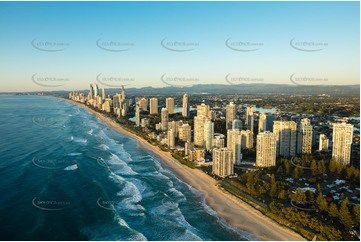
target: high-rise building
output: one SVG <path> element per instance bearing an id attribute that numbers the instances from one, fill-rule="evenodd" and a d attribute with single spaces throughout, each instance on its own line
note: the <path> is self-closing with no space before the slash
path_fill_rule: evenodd
<path id="1" fill-rule="evenodd" d="M 277 118 L 273 115 L 272 114 L 260 113 L 259 118 L 258 129 L 258 133 L 260 133 L 266 131 L 273 131 L 273 121 L 277 120 L 275 119 Z"/>
<path id="2" fill-rule="evenodd" d="M 334 123 L 333 126 L 333 140 L 332 159 L 344 165 L 350 165 L 351 148 L 353 137 L 353 130 L 354 126 L 350 124 L 346 124 L 345 122 L 341 123 Z"/>
<path id="3" fill-rule="evenodd" d="M 254 118 L 253 107 L 247 107 L 246 112 L 245 120 L 245 124 L 247 127 L 247 129 L 252 130 L 250 131 L 254 132 Z"/>
<path id="4" fill-rule="evenodd" d="M 125 89 L 123 84 L 122 87 L 122 91 L 121 96 L 121 100 L 125 100 L 126 99 L 125 94 Z"/>
<path id="5" fill-rule="evenodd" d="M 236 118 L 236 105 L 232 102 L 230 102 L 230 104 L 226 106 L 226 129 L 232 129 L 233 120 Z"/>
<path id="6" fill-rule="evenodd" d="M 242 128 L 243 124 L 241 120 L 237 119 L 234 119 L 232 125 L 232 129 L 235 129 L 242 130 Z"/>
<path id="7" fill-rule="evenodd" d="M 190 103 L 189 96 L 186 94 L 184 94 L 183 99 L 182 114 L 183 117 L 188 117 L 190 114 Z"/>
<path id="8" fill-rule="evenodd" d="M 150 101 L 150 114 L 158 114 L 158 99 L 156 98 L 151 98 Z"/>
<path id="9" fill-rule="evenodd" d="M 227 132 L 227 148 L 229 148 L 232 152 L 232 162 L 235 164 L 240 164 L 242 158 L 241 149 L 241 140 L 240 131 L 237 129 L 228 129 Z"/>
<path id="10" fill-rule="evenodd" d="M 191 141 L 191 126 L 187 123 L 183 123 L 182 125 L 178 127 L 179 135 L 179 140 L 183 140 L 182 141 L 190 143 Z"/>
<path id="11" fill-rule="evenodd" d="M 169 98 L 171 97 L 167 98 L 166 99 L 166 107 L 168 111 L 168 114 L 173 114 L 174 112 L 174 98 Z"/>
<path id="12" fill-rule="evenodd" d="M 106 112 L 110 113 L 111 110 L 109 101 L 105 101 L 102 106 L 102 110 L 104 110 Z"/>
<path id="13" fill-rule="evenodd" d="M 225 135 L 219 133 L 215 133 L 217 134 L 214 134 L 214 138 L 212 140 L 212 148 L 217 147 L 217 148 L 221 148 L 225 147 Z"/>
<path id="14" fill-rule="evenodd" d="M 196 146 L 203 147 L 204 143 L 204 130 L 205 122 L 209 120 L 208 119 L 206 116 L 200 115 L 202 116 L 195 116 L 194 119 L 194 143 Z"/>
<path id="15" fill-rule="evenodd" d="M 99 89 L 97 84 L 95 83 L 93 83 L 93 91 L 94 97 L 98 96 L 99 94 Z"/>
<path id="16" fill-rule="evenodd" d="M 319 139 L 319 150 L 322 151 L 328 151 L 329 144 L 329 140 L 325 134 L 320 134 Z"/>
<path id="17" fill-rule="evenodd" d="M 234 164 L 232 160 L 233 158 L 232 150 L 231 150 L 227 148 L 214 148 L 213 151 L 213 158 L 212 173 L 220 177 L 225 177 L 234 174 Z"/>
<path id="18" fill-rule="evenodd" d="M 273 129 L 273 133 L 277 134 L 276 135 L 276 142 L 277 148 L 276 152 L 278 158 L 278 156 L 290 157 L 295 155 L 296 153 L 296 145 L 297 124 L 293 121 L 274 121 Z"/>
<path id="19" fill-rule="evenodd" d="M 147 105 L 148 107 L 148 102 L 146 98 L 142 97 L 144 98 L 142 98 L 139 100 L 138 101 L 140 108 L 142 111 L 146 111 L 148 110 Z"/>
<path id="20" fill-rule="evenodd" d="M 200 104 L 202 105 L 197 105 L 197 116 L 201 116 L 202 115 L 208 117 L 210 120 L 212 117 L 212 115 L 210 110 L 210 106 L 205 104 L 205 103 Z"/>
<path id="21" fill-rule="evenodd" d="M 139 127 L 140 125 L 140 108 L 138 104 L 136 104 L 135 115 L 136 126 Z"/>
<path id="22" fill-rule="evenodd" d="M 175 146 L 175 131 L 171 129 L 167 131 L 167 135 L 168 145 L 170 148 L 174 148 Z"/>
<path id="23" fill-rule="evenodd" d="M 90 100 L 94 98 L 94 92 L 93 85 L 94 84 L 90 83 L 90 87 L 89 98 Z"/>
<path id="24" fill-rule="evenodd" d="M 249 149 L 253 148 L 253 132 L 252 134 L 251 130 L 243 130 L 240 132 L 241 142 L 241 149 Z"/>
<path id="25" fill-rule="evenodd" d="M 102 100 L 104 101 L 106 99 L 106 95 L 105 90 L 106 89 L 102 88 Z"/>
<path id="26" fill-rule="evenodd" d="M 276 134 L 272 133 L 268 131 L 258 133 L 257 137 L 256 158 L 256 166 L 262 167 L 266 167 L 275 166 L 276 162 Z"/>
<path id="27" fill-rule="evenodd" d="M 297 136 L 298 134 L 297 141 L 297 153 L 300 154 L 311 154 L 312 152 L 312 145 L 313 129 L 310 120 L 307 118 L 303 118 L 305 119 L 302 119 L 300 124 L 298 128 L 298 131 Z"/>
<path id="28" fill-rule="evenodd" d="M 214 123 L 212 121 L 208 120 L 206 122 L 205 120 L 204 131 L 204 147 L 206 150 L 207 151 L 211 151 L 212 149 L 212 141 L 214 133 Z"/>
<path id="29" fill-rule="evenodd" d="M 149 119 L 147 118 L 142 118 L 141 121 L 141 126 L 142 128 L 149 127 Z"/>
<path id="30" fill-rule="evenodd" d="M 162 108 L 161 112 L 161 116 L 162 130 L 165 131 L 168 129 L 168 112 L 167 108 Z"/>

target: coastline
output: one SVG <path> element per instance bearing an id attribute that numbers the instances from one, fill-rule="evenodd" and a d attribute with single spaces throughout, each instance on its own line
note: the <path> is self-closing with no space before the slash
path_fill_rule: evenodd
<path id="1" fill-rule="evenodd" d="M 98 117 L 108 126 L 114 130 L 128 137 L 135 138 L 141 147 L 153 153 L 159 157 L 163 165 L 180 179 L 188 184 L 204 195 L 205 200 L 207 205 L 217 212 L 218 216 L 224 219 L 228 223 L 234 227 L 238 228 L 250 234 L 257 240 L 280 240 L 295 241 L 306 240 L 303 237 L 287 227 L 281 225 L 264 215 L 259 211 L 248 204 L 228 193 L 220 189 L 216 186 L 217 182 L 215 179 L 209 176 L 198 169 L 192 169 L 179 163 L 179 161 L 172 157 L 171 153 L 163 151 L 158 147 L 152 145 L 142 138 L 126 130 L 110 118 L 98 112 L 93 110 L 84 104 L 72 100 L 64 99 L 85 109 Z"/>

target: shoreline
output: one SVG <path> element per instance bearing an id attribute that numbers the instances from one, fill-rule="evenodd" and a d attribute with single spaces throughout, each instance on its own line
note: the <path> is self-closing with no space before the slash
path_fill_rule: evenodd
<path id="1" fill-rule="evenodd" d="M 228 224 L 249 234 L 257 240 L 280 240 L 295 241 L 306 240 L 302 236 L 285 226 L 279 224 L 275 221 L 263 214 L 255 208 L 225 191 L 223 191 L 216 186 L 217 181 L 198 169 L 192 169 L 182 164 L 172 156 L 170 152 L 162 151 L 160 148 L 149 143 L 144 139 L 125 129 L 113 120 L 99 112 L 93 110 L 84 104 L 66 98 L 64 99 L 76 105 L 84 108 L 91 113 L 96 115 L 100 119 L 108 126 L 117 132 L 131 138 L 135 139 L 141 147 L 159 157 L 163 167 L 171 171 L 175 176 L 195 189 L 204 196 L 206 204 L 214 210 L 220 218 L 223 218 Z"/>

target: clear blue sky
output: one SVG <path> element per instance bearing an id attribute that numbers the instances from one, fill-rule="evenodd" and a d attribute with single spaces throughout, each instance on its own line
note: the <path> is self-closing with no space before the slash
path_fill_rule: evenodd
<path id="1" fill-rule="evenodd" d="M 89 82 L 100 80 L 108 84 L 124 82 L 128 87 L 167 86 L 162 80 L 161 76 L 172 84 L 240 83 L 239 78 L 248 83 L 258 80 L 264 83 L 279 83 L 290 84 L 298 78 L 319 79 L 326 80 L 321 84 L 330 85 L 359 83 L 360 75 L 359 2 L 0 2 L 0 92 L 9 91 L 60 90 L 86 89 Z M 190 49 L 183 46 L 173 47 L 169 44 L 175 41 L 189 43 L 193 45 L 190 51 L 171 51 L 161 46 L 162 39 L 167 47 L 179 50 Z M 126 43 L 131 45 L 110 47 L 111 50 L 129 48 L 129 50 L 119 52 L 107 51 L 98 47 L 96 43 L 100 39 L 98 45 L 108 48 L 107 42 Z M 173 77 L 188 78 L 188 81 L 174 81 Z M 64 49 L 56 52 L 42 51 L 33 46 L 45 50 Z M 57 43 L 56 45 L 42 47 L 45 42 Z M 230 46 L 244 51 L 236 51 L 226 46 L 227 39 Z M 44 81 L 44 78 L 56 78 L 57 81 Z M 109 77 L 119 78 L 115 81 L 109 81 Z M 291 47 L 290 42 L 293 38 L 293 46 L 302 50 Z M 64 82 L 58 81 L 62 78 L 68 79 Z M 310 42 L 320 46 L 310 46 Z M 49 87 L 35 83 L 48 84 Z M 308 45 L 299 45 L 305 41 Z M 64 86 L 55 87 L 60 83 Z M 317 51 L 306 50 L 322 49 Z"/>

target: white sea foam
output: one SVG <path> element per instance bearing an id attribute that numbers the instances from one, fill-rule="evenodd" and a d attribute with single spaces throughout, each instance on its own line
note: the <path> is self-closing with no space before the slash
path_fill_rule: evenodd
<path id="1" fill-rule="evenodd" d="M 113 166 L 117 168 L 120 167 L 120 169 L 118 169 L 114 172 L 117 174 L 128 175 L 137 175 L 138 173 L 132 170 L 132 169 L 127 163 L 122 160 L 116 155 L 112 153 L 111 152 L 111 156 L 108 162 L 107 162 L 108 164 Z"/>
<path id="2" fill-rule="evenodd" d="M 76 164 L 69 166 L 63 169 L 67 171 L 74 170 L 78 169 L 78 165 Z"/>
<path id="3" fill-rule="evenodd" d="M 77 156 L 82 155 L 82 153 L 69 153 L 68 156 Z"/>
<path id="4" fill-rule="evenodd" d="M 87 134 L 92 135 L 93 131 L 93 129 L 90 129 L 87 133 Z"/>

